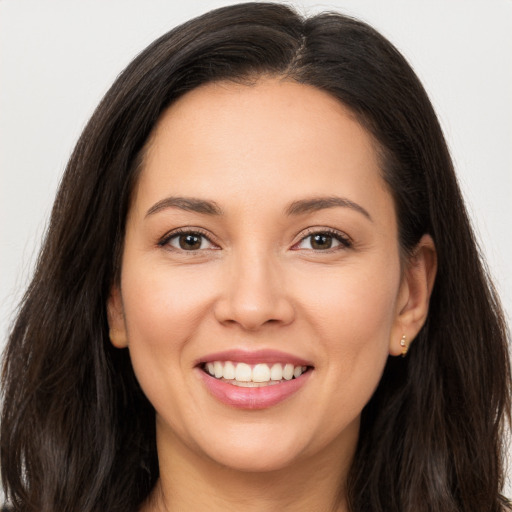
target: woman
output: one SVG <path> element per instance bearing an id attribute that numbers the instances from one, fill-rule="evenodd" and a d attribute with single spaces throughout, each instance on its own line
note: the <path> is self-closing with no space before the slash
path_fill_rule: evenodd
<path id="1" fill-rule="evenodd" d="M 10 338 L 5 358 L 2 427 L 2 476 L 7 495 L 16 510 L 59 511 L 291 510 L 342 511 L 500 511 L 507 507 L 501 497 L 503 428 L 510 415 L 510 376 L 505 325 L 497 299 L 483 269 L 440 127 L 424 90 L 405 60 L 383 37 L 363 23 L 333 13 L 302 19 L 287 7 L 273 4 L 243 4 L 213 11 L 164 35 L 134 60 L 111 88 L 85 129 L 66 170 L 38 266 Z"/>

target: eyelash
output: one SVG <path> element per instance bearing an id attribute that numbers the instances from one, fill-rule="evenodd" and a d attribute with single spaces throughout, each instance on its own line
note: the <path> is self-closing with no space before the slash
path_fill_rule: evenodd
<path id="1" fill-rule="evenodd" d="M 324 229 L 320 229 L 310 228 L 305 236 L 302 237 L 297 243 L 292 246 L 292 250 L 302 250 L 296 247 L 307 239 L 316 235 L 324 235 L 333 238 L 341 244 L 333 248 L 314 250 L 316 249 L 305 249 L 321 253 L 327 253 L 350 248 L 352 247 L 352 241 L 344 234 L 336 230 L 330 228 Z M 191 250 L 179 249 L 169 245 L 170 241 L 181 236 L 185 235 L 201 237 L 211 244 L 216 245 L 211 239 L 209 235 L 200 229 L 187 229 L 181 228 L 171 232 L 166 235 L 158 242 L 158 246 L 162 247 L 169 246 L 173 250 L 191 253 L 196 253 L 205 249 L 195 249 Z M 209 249 L 212 250 L 218 250 L 218 245 L 215 249 Z"/>
<path id="2" fill-rule="evenodd" d="M 164 236 L 158 243 L 160 247 L 169 246 L 173 250 L 185 252 L 194 253 L 201 251 L 202 249 L 189 250 L 181 249 L 176 248 L 169 245 L 172 239 L 177 238 L 184 235 L 195 236 L 200 237 L 208 241 L 211 245 L 216 245 L 211 239 L 209 235 L 205 232 L 200 229 L 196 228 L 192 229 L 187 229 L 181 228 L 173 231 Z M 209 249 L 212 250 L 217 250 L 215 249 Z"/>
<path id="3" fill-rule="evenodd" d="M 328 253 L 340 250 L 348 249 L 352 247 L 352 242 L 348 236 L 341 232 L 330 228 L 319 229 L 317 228 L 311 228 L 307 230 L 307 234 L 300 239 L 293 247 L 296 247 L 307 239 L 312 237 L 316 235 L 325 235 L 334 239 L 341 244 L 337 247 L 320 250 L 308 249 L 305 250 L 312 250 L 319 253 Z M 298 248 L 294 250 L 302 250 Z"/>

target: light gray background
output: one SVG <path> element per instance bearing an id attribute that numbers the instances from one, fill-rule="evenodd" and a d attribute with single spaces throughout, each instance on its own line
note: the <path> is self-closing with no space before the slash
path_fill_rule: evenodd
<path id="1" fill-rule="evenodd" d="M 133 57 L 155 38 L 183 21 L 213 8 L 238 2 L 215 0 L 180 1 L 146 0 L 0 0 L 0 349 L 4 343 L 15 306 L 28 282 L 60 177 L 75 142 L 95 106 L 117 75 Z M 333 0 L 326 2 L 289 1 L 305 13 L 333 9 L 359 17 L 375 26 L 404 53 L 426 86 L 442 123 L 482 248 L 510 319 L 512 312 L 512 0 Z"/>

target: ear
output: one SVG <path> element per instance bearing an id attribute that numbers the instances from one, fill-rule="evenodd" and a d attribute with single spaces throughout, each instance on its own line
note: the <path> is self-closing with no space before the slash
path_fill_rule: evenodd
<path id="1" fill-rule="evenodd" d="M 433 287 L 437 270 L 437 255 L 434 243 L 430 235 L 424 235 L 415 248 L 412 254 L 407 260 L 404 270 L 397 303 L 397 310 L 390 341 L 390 355 L 405 355 L 412 341 L 417 335 L 424 324 L 428 314 L 429 302 Z"/>
<path id="2" fill-rule="evenodd" d="M 107 315 L 109 327 L 109 335 L 111 343 L 118 348 L 126 348 L 128 344 L 124 315 L 124 311 L 122 303 L 121 292 L 118 285 L 112 287 L 107 304 Z"/>

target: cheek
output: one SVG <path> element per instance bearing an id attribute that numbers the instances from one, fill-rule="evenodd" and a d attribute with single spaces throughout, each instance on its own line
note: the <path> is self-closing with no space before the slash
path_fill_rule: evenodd
<path id="1" fill-rule="evenodd" d="M 356 414 L 364 407 L 378 384 L 388 357 L 390 337 L 396 317 L 396 303 L 400 280 L 400 269 L 398 264 L 392 263 L 388 265 L 374 265 L 346 267 L 316 280 L 316 285 L 302 292 L 303 300 L 301 307 L 307 327 L 314 329 L 313 336 L 317 339 L 322 355 L 322 367 L 328 383 L 327 388 L 334 390 L 331 397 L 333 408 L 349 410 Z"/>
<path id="2" fill-rule="evenodd" d="M 121 286 L 130 357 L 135 374 L 144 392 L 157 411 L 181 411 L 189 398 L 190 381 L 191 355 L 194 345 L 191 341 L 194 337 L 208 313 L 216 279 L 207 280 L 199 278 L 197 270 L 176 269 L 167 265 L 146 265 L 143 272 L 139 271 L 144 266 L 138 261 L 138 265 L 125 263 Z"/>
<path id="3" fill-rule="evenodd" d="M 192 358 L 190 354 L 194 344 L 190 342 L 207 313 L 211 303 L 211 288 L 213 284 L 208 283 L 208 287 L 200 284 L 206 280 L 194 277 L 188 272 L 182 270 L 178 272 L 169 267 L 146 266 L 145 272 L 131 271 L 131 269 L 141 269 L 142 265 L 125 265 L 126 272 L 122 275 L 122 291 L 129 350 L 133 368 L 142 389 L 157 410 L 170 408 L 174 411 L 179 405 L 180 401 L 187 398 L 188 388 L 185 378 L 189 373 Z"/>
<path id="4" fill-rule="evenodd" d="M 146 272 L 127 273 L 123 278 L 122 288 L 129 343 L 144 343 L 150 345 L 164 345 L 168 347 L 184 343 L 192 331 L 205 315 L 210 306 L 212 293 L 215 285 L 215 279 L 201 279 L 197 271 L 187 269 L 176 272 L 173 268 L 154 268 Z"/>
<path id="5" fill-rule="evenodd" d="M 388 340 L 390 329 L 396 315 L 396 303 L 400 280 L 400 268 L 393 260 L 387 264 L 348 265 L 338 269 L 316 274 L 313 279 L 300 279 L 297 283 L 297 296 L 301 296 L 301 307 L 304 315 L 319 329 L 324 331 L 327 338 L 338 338 L 340 343 L 333 345 L 333 349 L 345 350 L 347 345 L 355 350 L 362 348 L 368 343 L 372 343 L 384 339 Z M 310 284 L 302 287 L 300 282 Z"/>

